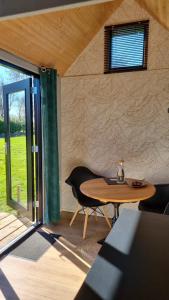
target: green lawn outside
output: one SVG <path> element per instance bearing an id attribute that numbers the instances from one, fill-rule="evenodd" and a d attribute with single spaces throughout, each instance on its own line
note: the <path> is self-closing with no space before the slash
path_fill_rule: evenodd
<path id="1" fill-rule="evenodd" d="M 17 137 L 12 137 L 11 140 L 11 166 L 12 188 L 12 198 L 17 201 L 17 192 L 19 186 L 20 192 L 20 201 L 22 205 L 26 204 L 27 200 L 26 198 L 27 196 L 27 184 L 26 163 L 26 140 L 25 136 L 21 136 Z M 4 138 L 0 138 L 0 212 L 11 212 L 12 210 L 6 203 L 6 180 L 5 159 L 5 142 Z"/>

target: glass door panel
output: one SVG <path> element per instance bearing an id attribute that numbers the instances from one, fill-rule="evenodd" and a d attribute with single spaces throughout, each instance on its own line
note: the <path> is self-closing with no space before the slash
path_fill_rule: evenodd
<path id="1" fill-rule="evenodd" d="M 4 105 L 4 109 L 6 140 L 6 170 L 7 178 L 6 182 L 7 192 L 7 203 L 19 213 L 28 217 L 32 220 L 34 220 L 34 172 L 33 167 L 34 165 L 32 149 L 33 143 L 33 129 L 32 96 L 31 91 L 32 79 L 30 78 L 24 80 L 3 86 Z"/>
<path id="2" fill-rule="evenodd" d="M 9 104 L 9 119 L 10 141 L 10 145 L 11 167 L 11 196 L 14 201 L 16 201 L 26 208 L 27 208 L 27 160 L 26 137 L 26 121 L 25 98 L 25 91 L 21 91 L 9 94 L 8 98 Z"/>

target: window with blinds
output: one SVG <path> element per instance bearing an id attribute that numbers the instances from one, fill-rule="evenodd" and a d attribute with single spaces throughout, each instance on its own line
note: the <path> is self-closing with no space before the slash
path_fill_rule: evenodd
<path id="1" fill-rule="evenodd" d="M 140 70 L 147 69 L 148 42 L 149 21 L 143 21 L 137 22 L 132 23 L 105 27 L 105 73 L 120 71 Z"/>

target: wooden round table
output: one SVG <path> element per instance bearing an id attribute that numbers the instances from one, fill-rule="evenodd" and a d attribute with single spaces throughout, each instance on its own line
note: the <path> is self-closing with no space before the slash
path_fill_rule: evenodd
<path id="1" fill-rule="evenodd" d="M 111 185 L 106 182 L 104 178 L 99 178 L 95 179 L 92 179 L 85 182 L 81 184 L 80 188 L 81 192 L 89 197 L 93 198 L 105 203 L 112 203 L 114 206 L 114 210 L 113 225 L 119 216 L 119 208 L 120 204 L 127 203 L 142 201 L 144 201 L 149 198 L 153 196 L 155 193 L 155 187 L 151 184 L 147 182 L 146 181 L 146 186 L 139 188 L 133 188 L 126 184 L 111 184 Z"/>

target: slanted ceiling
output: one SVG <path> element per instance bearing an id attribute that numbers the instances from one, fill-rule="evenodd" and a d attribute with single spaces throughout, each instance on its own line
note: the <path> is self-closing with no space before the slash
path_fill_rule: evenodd
<path id="1" fill-rule="evenodd" d="M 0 48 L 16 55 L 38 66 L 44 66 L 56 68 L 59 74 L 63 75 L 82 51 L 88 44 L 110 16 L 121 4 L 125 0 L 113 0 L 110 2 L 72 9 L 37 15 L 5 21 L 0 21 Z M 169 30 L 169 0 L 134 0 L 143 7 L 163 25 Z"/>
<path id="2" fill-rule="evenodd" d="M 98 31 L 107 19 L 120 4 L 123 0 L 113 0 L 115 1 L 90 6 L 49 13 L 28 17 L 5 21 L 0 21 L 0 48 L 27 60 L 38 66 L 45 66 L 57 68 L 59 74 L 63 75 L 69 67 Z"/>
<path id="3" fill-rule="evenodd" d="M 135 0 L 144 8 L 155 18 L 164 26 L 169 30 L 169 0 Z"/>

